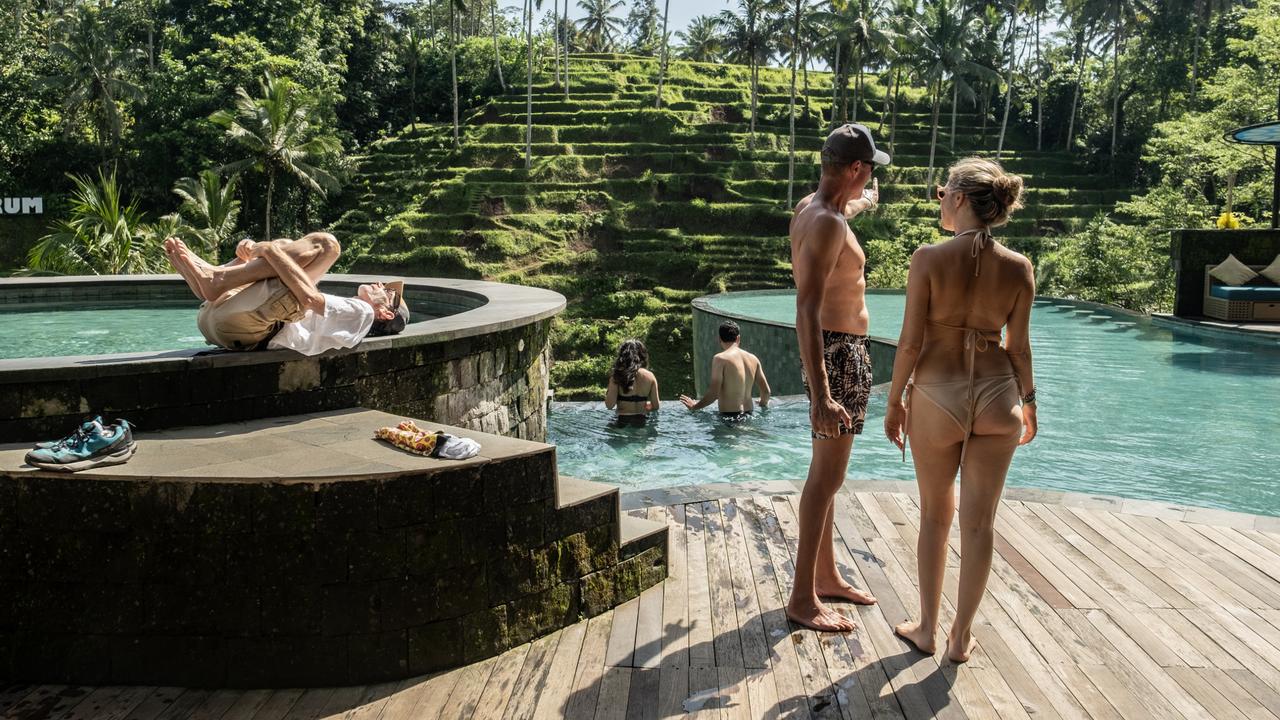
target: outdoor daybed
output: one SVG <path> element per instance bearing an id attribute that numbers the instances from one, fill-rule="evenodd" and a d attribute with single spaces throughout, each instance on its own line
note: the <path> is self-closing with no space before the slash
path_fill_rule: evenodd
<path id="1" fill-rule="evenodd" d="M 1280 286 L 1261 276 L 1241 285 L 1229 285 L 1209 274 L 1215 265 L 1205 265 L 1205 274 L 1203 312 L 1205 316 L 1226 321 L 1280 321 Z M 1250 269 L 1257 272 L 1267 266 L 1251 265 Z"/>

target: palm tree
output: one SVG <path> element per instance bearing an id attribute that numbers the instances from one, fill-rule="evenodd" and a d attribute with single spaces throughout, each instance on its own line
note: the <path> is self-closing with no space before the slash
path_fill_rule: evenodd
<path id="1" fill-rule="evenodd" d="M 681 59 L 700 62 L 720 62 L 723 58 L 724 53 L 723 40 L 720 34 L 720 23 L 717 17 L 700 15 L 692 18 L 685 30 L 676 33 L 682 42 L 677 54 Z"/>
<path id="2" fill-rule="evenodd" d="M 449 33 L 453 115 L 453 139 L 455 149 L 460 148 L 460 125 L 459 98 L 457 74 L 457 46 L 458 24 L 457 15 L 467 13 L 466 0 L 445 0 L 448 6 Z"/>
<path id="3" fill-rule="evenodd" d="M 63 76 L 44 79 L 48 83 L 59 86 L 64 94 L 64 112 L 68 118 L 73 117 L 83 108 L 87 108 L 93 120 L 98 143 L 105 155 L 108 145 L 113 152 L 118 147 L 123 128 L 123 120 L 118 102 L 129 99 L 140 100 L 144 94 L 140 86 L 123 77 L 141 56 L 141 51 L 134 49 L 118 51 L 113 48 L 96 4 L 84 3 L 76 6 L 60 19 L 58 25 L 62 38 L 51 45 L 50 52 L 69 66 L 69 72 Z"/>
<path id="4" fill-rule="evenodd" d="M 789 151 L 788 174 L 788 193 L 787 208 L 794 207 L 794 190 L 795 148 L 796 142 L 795 119 L 797 59 L 801 54 L 801 27 L 803 15 L 802 0 L 795 0 L 792 16 L 793 31 L 790 55 L 791 65 L 789 108 Z"/>
<path id="5" fill-rule="evenodd" d="M 57 222 L 50 233 L 42 238 L 28 253 L 28 264 L 31 269 L 68 274 L 103 274 L 150 273 L 163 271 L 165 260 L 161 239 L 149 231 L 135 201 L 124 205 L 114 171 L 108 176 L 99 171 L 97 183 L 87 177 L 69 176 L 76 186 L 72 198 L 68 218 Z"/>
<path id="6" fill-rule="evenodd" d="M 750 145 L 755 147 L 758 101 L 759 67 L 773 56 L 770 41 L 778 29 L 778 18 L 772 14 L 778 9 L 778 0 L 738 0 L 740 15 L 728 10 L 721 11 L 720 21 L 726 32 L 725 41 L 728 61 L 748 65 L 750 74 L 751 100 Z"/>
<path id="7" fill-rule="evenodd" d="M 1110 21 L 1111 29 L 1104 39 L 1112 52 L 1112 101 L 1111 144 L 1110 155 L 1114 172 L 1118 134 L 1120 100 L 1123 90 L 1120 83 L 1120 57 L 1122 53 L 1128 26 L 1135 24 L 1140 13 L 1148 13 L 1152 11 L 1143 0 L 1077 0 L 1076 8 L 1081 19 L 1100 28 L 1106 23 Z"/>
<path id="8" fill-rule="evenodd" d="M 1009 33 L 1006 41 L 1009 51 L 1009 56 L 1007 64 L 1007 73 L 1005 102 L 996 154 L 997 158 L 1001 158 L 1012 99 L 1014 75 L 1017 64 L 1016 52 L 1018 35 L 1018 24 L 1021 0 L 1010 0 L 1006 3 L 1009 13 Z"/>
<path id="9" fill-rule="evenodd" d="M 569 8 L 569 0 L 565 0 L 563 20 L 560 26 L 564 41 L 564 97 L 566 101 L 569 99 L 570 81 L 570 48 L 573 37 L 574 27 L 570 21 L 568 16 Z"/>
<path id="10" fill-rule="evenodd" d="M 173 191 L 182 201 L 178 214 L 184 220 L 191 236 L 198 241 L 197 245 L 206 256 L 215 256 L 219 247 L 230 240 L 235 230 L 241 203 L 235 199 L 238 177 L 233 175 L 224 182 L 216 171 L 206 170 L 201 172 L 197 178 L 183 177 L 174 184 Z"/>
<path id="11" fill-rule="evenodd" d="M 306 188 L 324 195 L 338 187 L 337 181 L 326 171 L 314 164 L 324 156 L 341 150 L 341 144 L 332 136 L 315 132 L 319 117 L 314 101 L 287 78 L 275 78 L 269 72 L 259 84 L 260 97 L 251 97 L 243 87 L 237 88 L 234 111 L 223 110 L 213 114 L 210 119 L 226 128 L 227 136 L 248 153 L 248 157 L 224 165 L 220 170 L 235 173 L 247 168 L 252 168 L 266 175 L 267 185 L 264 220 L 264 239 L 271 239 L 271 211 L 276 178 L 281 173 L 294 177 Z"/>
<path id="12" fill-rule="evenodd" d="M 659 78 L 655 103 L 655 108 L 661 108 L 663 88 L 667 67 L 669 51 L 669 42 L 670 38 L 667 27 L 668 26 L 669 8 L 670 0 L 665 0 L 664 4 L 661 37 L 661 54 L 659 64 Z"/>
<path id="13" fill-rule="evenodd" d="M 496 11 L 497 3 L 496 0 L 490 4 L 491 16 L 491 30 L 493 42 L 495 66 L 501 89 L 503 93 L 507 93 L 507 88 L 502 71 L 502 62 L 499 41 L 499 35 L 496 17 Z"/>
<path id="14" fill-rule="evenodd" d="M 525 4 L 526 10 L 525 18 L 526 24 L 527 50 L 527 116 L 525 166 L 526 170 L 531 168 L 532 121 L 533 37 L 533 17 L 535 9 L 541 9 L 542 0 L 526 0 Z"/>
<path id="15" fill-rule="evenodd" d="M 917 32 L 920 56 L 924 69 L 922 74 L 932 98 L 932 128 L 928 172 L 925 183 L 927 192 L 932 181 L 936 150 L 939 113 L 944 80 L 950 79 L 953 93 L 952 108 L 952 139 L 954 135 L 956 104 L 961 95 L 971 100 L 977 97 L 965 76 L 989 78 L 997 77 L 994 71 L 974 63 L 969 57 L 974 21 L 973 10 L 958 0 L 934 0 L 926 5 L 924 14 L 925 22 L 919 25 Z"/>
<path id="16" fill-rule="evenodd" d="M 579 21 L 585 49 L 589 52 L 607 52 L 613 49 L 622 30 L 623 22 L 613 14 L 623 6 L 622 0 L 579 0 L 578 6 L 585 11 L 585 16 Z"/>
<path id="17" fill-rule="evenodd" d="M 844 69 L 843 73 L 837 73 L 837 83 L 843 97 L 841 118 L 848 118 L 848 93 L 849 61 L 856 65 L 856 74 L 854 94 L 858 100 L 854 104 L 852 120 L 856 122 L 858 107 L 863 97 L 864 70 L 869 56 L 881 52 L 892 43 L 892 32 L 884 21 L 889 12 L 881 0 L 862 0 L 852 3 L 847 0 L 831 0 L 832 10 L 822 13 L 818 22 L 828 28 L 833 37 L 836 60 Z M 842 55 L 842 51 L 853 55 L 852 59 Z"/>

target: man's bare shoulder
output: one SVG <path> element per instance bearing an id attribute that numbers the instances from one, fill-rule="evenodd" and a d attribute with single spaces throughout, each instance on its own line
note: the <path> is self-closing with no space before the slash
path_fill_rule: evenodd
<path id="1" fill-rule="evenodd" d="M 794 213 L 799 214 L 811 205 L 816 193 L 810 193 L 797 202 L 794 208 Z"/>

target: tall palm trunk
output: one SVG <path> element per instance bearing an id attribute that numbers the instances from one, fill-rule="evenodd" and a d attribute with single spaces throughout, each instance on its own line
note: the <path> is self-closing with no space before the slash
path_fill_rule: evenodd
<path id="1" fill-rule="evenodd" d="M 854 97 L 852 113 L 852 122 L 857 122 L 858 109 L 862 98 L 862 91 L 864 64 L 863 62 L 864 56 L 864 42 L 859 42 L 856 58 L 856 73 L 854 89 Z M 848 102 L 846 97 L 846 104 Z"/>
<path id="2" fill-rule="evenodd" d="M 496 9 L 497 1 L 491 2 L 491 29 L 493 41 L 495 64 L 497 74 L 503 93 L 507 92 L 507 87 L 503 75 L 498 31 L 496 23 Z"/>
<path id="3" fill-rule="evenodd" d="M 449 23 L 450 55 L 453 112 L 453 138 L 455 148 L 460 148 L 460 139 L 459 98 L 457 76 L 456 54 L 457 50 L 456 23 L 454 0 L 447 0 L 449 11 L 448 15 Z"/>
<path id="4" fill-rule="evenodd" d="M 436 42 L 437 29 L 435 23 L 434 0 L 428 0 L 427 6 L 428 12 L 428 16 L 430 27 L 430 32 L 431 46 L 433 50 L 437 47 Z M 446 0 L 447 2 L 451 2 L 453 0 Z"/>
<path id="5" fill-rule="evenodd" d="M 892 91 L 892 77 L 887 85 L 884 89 L 884 97 L 877 132 L 881 132 L 883 130 L 885 119 L 888 116 Z"/>
<path id="6" fill-rule="evenodd" d="M 810 60 L 808 49 L 806 48 L 801 60 L 803 82 L 804 114 L 807 121 L 810 117 L 810 102 L 809 104 L 810 89 L 808 71 Z"/>
<path id="7" fill-rule="evenodd" d="M 797 59 L 800 52 L 799 41 L 801 0 L 796 0 L 795 7 L 795 18 L 791 62 L 790 96 L 789 117 L 790 124 L 789 131 L 788 193 L 787 208 L 794 207 L 794 187 L 796 136 L 795 118 Z"/>
<path id="8" fill-rule="evenodd" d="M 983 81 L 982 86 L 981 117 L 980 140 L 980 144 L 985 145 L 985 137 L 988 127 L 988 118 L 990 109 L 991 97 L 991 86 L 989 81 Z"/>
<path id="9" fill-rule="evenodd" d="M 566 0 L 564 4 L 564 19 L 561 27 L 564 37 L 564 97 L 566 101 L 569 99 L 570 81 L 570 46 L 571 40 L 568 14 L 569 8 L 569 2 Z"/>
<path id="10" fill-rule="evenodd" d="M 1037 151 L 1042 150 L 1043 123 L 1043 109 L 1042 82 L 1040 32 L 1041 15 L 1038 9 L 1035 14 L 1036 36 L 1036 66 L 1035 70 L 1036 76 L 1037 134 Z"/>
<path id="11" fill-rule="evenodd" d="M 755 58 L 753 49 L 749 67 L 751 87 L 751 111 L 750 134 L 750 147 L 753 151 L 756 146 L 756 123 L 758 107 L 758 66 Z"/>
<path id="12" fill-rule="evenodd" d="M 958 90 L 958 76 L 953 74 L 952 80 L 953 88 L 953 96 L 951 106 L 951 123 L 949 143 L 949 151 L 954 153 L 955 149 L 956 126 L 957 120 Z"/>
<path id="13" fill-rule="evenodd" d="M 1110 156 L 1112 173 L 1115 174 L 1118 116 L 1119 112 L 1120 92 L 1119 58 L 1122 39 L 1122 30 L 1120 20 L 1120 13 L 1119 0 L 1115 0 L 1115 35 L 1113 45 L 1113 93 L 1112 126 Z"/>
<path id="14" fill-rule="evenodd" d="M 1201 38 L 1202 12 L 1202 5 L 1200 0 L 1196 1 L 1193 11 L 1195 15 L 1193 45 L 1193 56 L 1191 68 L 1189 92 L 1189 105 L 1194 106 L 1196 101 L 1198 80 L 1198 64 Z"/>
<path id="15" fill-rule="evenodd" d="M 934 166 L 940 106 L 940 100 L 942 80 L 940 76 L 931 85 L 933 105 L 932 109 L 931 140 L 927 175 L 925 181 L 926 200 L 932 197 L 932 187 Z"/>
<path id="16" fill-rule="evenodd" d="M 664 7 L 662 33 L 662 50 L 659 71 L 659 79 L 657 89 L 657 95 L 655 103 L 655 108 L 661 108 L 662 104 L 664 80 L 668 62 L 669 42 L 667 30 L 667 24 L 669 13 L 669 8 L 670 0 L 665 0 Z"/>
<path id="17" fill-rule="evenodd" d="M 533 46 L 532 37 L 533 15 L 533 0 L 528 0 L 527 6 L 528 10 L 525 18 L 527 39 L 527 113 L 525 163 L 526 170 L 531 168 L 532 122 L 532 72 Z"/>
<path id="18" fill-rule="evenodd" d="M 555 80 L 558 85 L 561 81 L 560 62 L 560 54 L 558 48 L 559 41 L 557 33 L 553 32 L 552 35 L 554 51 L 553 54 L 554 58 Z M 553 14 L 552 12 L 553 24 L 559 15 L 559 0 L 553 0 Z"/>
<path id="19" fill-rule="evenodd" d="M 1087 54 L 1084 38 L 1084 32 L 1078 33 L 1077 48 L 1079 59 L 1078 69 L 1065 146 L 1065 150 L 1070 150 L 1073 144 L 1074 126 L 1077 114 Z"/>
<path id="20" fill-rule="evenodd" d="M 416 133 L 416 91 L 417 87 L 416 76 L 419 58 L 419 40 L 417 39 L 419 31 L 415 20 L 410 30 L 410 50 L 411 54 L 410 61 L 410 86 L 409 90 L 410 100 L 411 131 Z"/>
<path id="21" fill-rule="evenodd" d="M 268 185 L 266 197 L 264 225 L 264 241 L 271 241 L 271 225 L 272 203 L 274 188 L 274 177 L 275 173 L 274 166 L 268 165 L 267 174 L 267 183 Z"/>
<path id="22" fill-rule="evenodd" d="M 890 149 L 896 151 L 896 128 L 900 104 L 901 86 L 901 75 L 902 69 L 899 67 L 895 73 L 894 90 L 894 100 L 892 106 L 892 112 L 890 130 Z"/>
<path id="23" fill-rule="evenodd" d="M 1012 98 L 1013 79 L 1016 62 L 1017 28 L 1017 11 L 1015 6 L 1011 17 L 1009 65 L 1006 86 L 1005 104 L 997 148 L 997 159 L 1001 158 Z"/>
<path id="24" fill-rule="evenodd" d="M 837 119 L 837 110 L 839 98 L 840 53 L 841 49 L 839 40 L 837 38 L 835 48 L 832 79 L 833 83 L 831 113 L 830 117 L 832 128 L 836 127 Z"/>

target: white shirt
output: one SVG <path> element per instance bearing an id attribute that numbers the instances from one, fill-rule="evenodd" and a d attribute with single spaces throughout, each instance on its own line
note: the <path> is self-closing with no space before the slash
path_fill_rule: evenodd
<path id="1" fill-rule="evenodd" d="M 268 344 L 268 349 L 290 349 L 305 355 L 316 355 L 331 349 L 354 347 L 368 334 L 374 321 L 374 309 L 370 304 L 358 298 L 348 298 L 325 294 L 324 314 L 317 314 L 309 310 L 300 321 L 285 324 Z"/>

